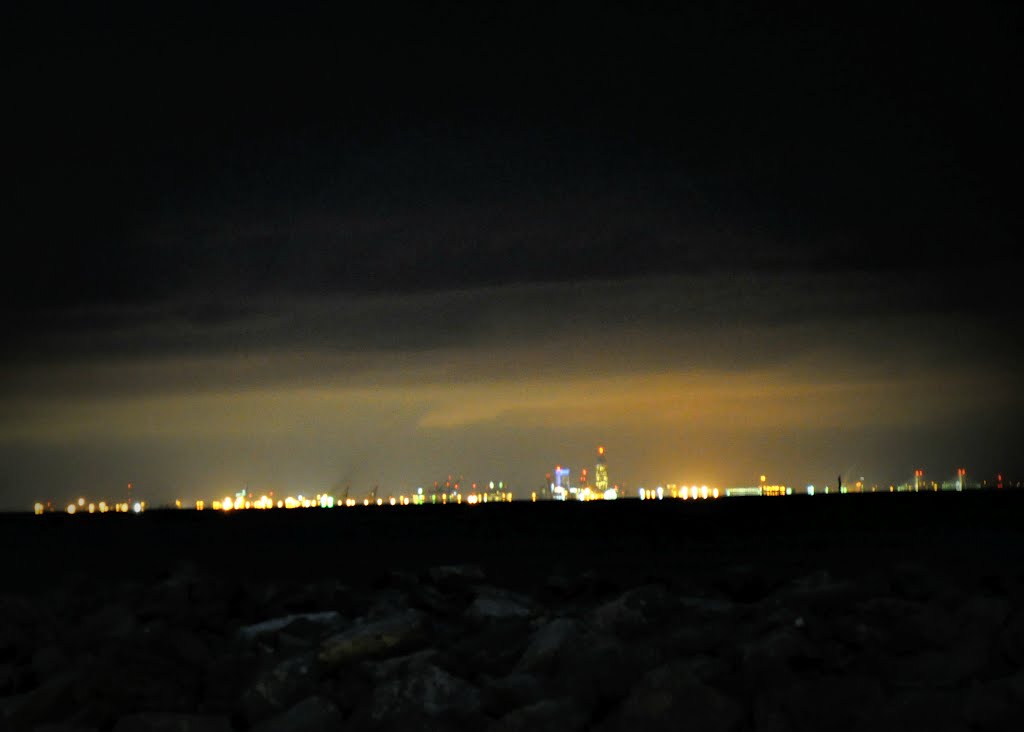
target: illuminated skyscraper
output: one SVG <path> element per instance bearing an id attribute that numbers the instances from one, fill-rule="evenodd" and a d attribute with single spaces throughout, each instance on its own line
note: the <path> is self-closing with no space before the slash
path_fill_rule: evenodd
<path id="1" fill-rule="evenodd" d="M 599 495 L 603 495 L 605 491 L 607 491 L 609 486 L 607 465 L 605 457 L 605 451 L 603 446 L 597 447 L 597 459 L 595 467 L 595 490 Z"/>

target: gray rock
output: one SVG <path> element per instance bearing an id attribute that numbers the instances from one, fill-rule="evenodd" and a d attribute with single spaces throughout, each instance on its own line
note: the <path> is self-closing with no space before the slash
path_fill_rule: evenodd
<path id="1" fill-rule="evenodd" d="M 252 727 L 252 732 L 332 732 L 342 727 L 344 719 L 342 714 L 334 703 L 320 696 L 312 696 L 305 699 L 278 716 L 266 720 Z"/>
<path id="2" fill-rule="evenodd" d="M 945 647 L 961 637 L 962 629 L 952 614 L 939 604 L 929 604 L 887 596 L 872 598 L 859 603 L 854 608 L 854 614 L 858 622 L 866 628 L 866 637 L 871 639 L 871 645 L 882 646 L 886 651 L 898 654 L 911 653 Z"/>
<path id="3" fill-rule="evenodd" d="M 772 687 L 786 685 L 793 682 L 797 667 L 812 662 L 820 657 L 816 648 L 797 627 L 785 626 L 739 646 L 740 660 L 745 678 L 752 687 Z"/>
<path id="4" fill-rule="evenodd" d="M 539 671 L 549 668 L 556 663 L 559 655 L 565 648 L 579 641 L 580 634 L 578 622 L 570 618 L 556 618 L 535 631 L 517 664 L 518 669 L 524 671 Z"/>
<path id="5" fill-rule="evenodd" d="M 590 717 L 590 711 L 580 705 L 578 701 L 572 698 L 561 698 L 557 699 L 546 699 L 509 712 L 487 727 L 487 732 L 574 732 L 587 729 Z"/>
<path id="6" fill-rule="evenodd" d="M 651 671 L 639 680 L 622 703 L 597 729 L 606 732 L 622 730 L 624 732 L 692 729 L 710 732 L 732 732 L 741 728 L 745 718 L 744 710 L 738 702 L 714 688 L 700 682 L 681 668 L 671 664 Z"/>
<path id="7" fill-rule="evenodd" d="M 574 690 L 585 697 L 590 704 L 597 706 L 609 706 L 619 702 L 627 695 L 637 679 L 649 670 L 664 663 L 663 649 L 649 644 L 628 643 L 613 635 L 588 632 L 582 634 L 579 643 L 566 647 L 560 655 L 555 677 L 571 681 Z"/>
<path id="8" fill-rule="evenodd" d="M 423 614 L 417 611 L 406 611 L 383 619 L 357 625 L 327 638 L 321 644 L 318 655 L 318 660 L 328 668 L 335 668 L 354 661 L 398 652 L 412 645 L 424 642 L 425 620 Z"/>
<path id="9" fill-rule="evenodd" d="M 203 695 L 203 703 L 206 708 L 221 711 L 234 710 L 244 691 L 252 684 L 259 669 L 257 657 L 251 649 L 242 649 L 229 646 L 212 655 L 209 661 L 198 676 L 202 679 Z"/>
<path id="10" fill-rule="evenodd" d="M 480 692 L 475 686 L 429 663 L 411 667 L 407 675 L 381 683 L 374 689 L 369 712 L 370 719 L 375 723 L 385 723 L 393 716 L 406 716 L 412 711 L 427 717 L 451 716 L 460 717 L 470 716 L 479 712 L 481 705 Z"/>
<path id="11" fill-rule="evenodd" d="M 269 635 L 282 630 L 298 621 L 307 621 L 319 627 L 328 627 L 340 624 L 342 619 L 339 613 L 335 611 L 325 611 L 313 613 L 296 613 L 266 620 L 238 628 L 237 635 L 244 640 L 251 640 L 263 635 Z"/>
<path id="12" fill-rule="evenodd" d="M 67 717 L 73 709 L 74 701 L 71 691 L 76 680 L 76 674 L 72 671 L 68 671 L 50 678 L 32 690 L 18 695 L 0 699 L 0 729 L 16 732 L 29 729 L 39 723 L 61 720 Z"/>
<path id="13" fill-rule="evenodd" d="M 228 718 L 224 716 L 181 714 L 149 713 L 138 713 L 124 716 L 117 721 L 113 728 L 112 732 L 232 732 L 232 727 Z"/>
<path id="14" fill-rule="evenodd" d="M 673 599 L 685 617 L 694 621 L 713 621 L 727 618 L 742 611 L 741 606 L 731 600 L 709 596 L 682 595 Z"/>
<path id="15" fill-rule="evenodd" d="M 432 661 L 440 652 L 435 648 L 428 648 L 406 655 L 389 658 L 377 662 L 369 661 L 364 664 L 364 668 L 368 671 L 368 676 L 375 682 L 380 682 L 408 672 L 411 668 L 424 665 Z"/>
<path id="16" fill-rule="evenodd" d="M 994 635 L 999 631 L 1010 616 L 1013 608 L 1009 600 L 1004 597 L 988 595 L 971 595 L 956 609 L 955 619 L 961 626 L 968 626 Z"/>
<path id="17" fill-rule="evenodd" d="M 879 706 L 867 710 L 864 716 L 853 729 L 857 732 L 904 732 L 908 730 L 929 730 L 929 732 L 966 732 L 970 729 L 963 716 L 961 699 L 949 690 L 921 690 L 898 694 Z"/>
<path id="18" fill-rule="evenodd" d="M 468 679 L 503 676 L 511 673 L 525 650 L 531 627 L 527 620 L 517 618 L 483 623 L 470 623 L 462 627 L 451 628 L 445 633 L 436 662 L 438 666 L 457 676 Z"/>
<path id="19" fill-rule="evenodd" d="M 998 637 L 998 644 L 1004 657 L 1012 664 L 1018 667 L 1024 666 L 1024 608 L 1017 608 L 1015 613 L 1008 618 Z"/>
<path id="20" fill-rule="evenodd" d="M 298 701 L 314 693 L 317 680 L 314 656 L 310 653 L 278 661 L 268 670 L 260 674 L 252 684 L 241 694 L 241 705 L 245 718 L 251 723 L 277 715 Z"/>
<path id="21" fill-rule="evenodd" d="M 645 585 L 630 589 L 611 600 L 600 605 L 590 612 L 585 620 L 585 624 L 599 631 L 625 635 L 651 634 L 663 629 L 662 623 L 678 613 L 679 606 L 673 595 L 660 585 Z"/>
<path id="22" fill-rule="evenodd" d="M 955 686 L 981 675 L 991 662 L 993 651 L 990 644 L 986 639 L 968 637 L 951 647 L 923 651 L 908 656 L 890 657 L 886 662 L 882 674 L 890 684 L 901 687 L 933 688 Z"/>
<path id="23" fill-rule="evenodd" d="M 185 713 L 196 709 L 201 694 L 200 669 L 189 668 L 160 648 L 154 648 L 138 642 L 110 642 L 92 655 L 81 659 L 81 671 L 76 678 L 75 693 L 77 699 L 85 701 L 104 718 L 115 719 L 129 710 L 157 710 L 163 712 Z"/>
<path id="24" fill-rule="evenodd" d="M 5 696 L 14 693 L 18 675 L 17 669 L 14 664 L 6 663 L 0 663 L 0 696 Z"/>
<path id="25" fill-rule="evenodd" d="M 487 714 L 493 717 L 500 717 L 513 710 L 533 704 L 543 700 L 550 694 L 552 684 L 550 680 L 536 673 L 514 673 L 501 678 L 488 680 L 481 688 L 481 708 Z"/>
<path id="26" fill-rule="evenodd" d="M 68 659 L 60 649 L 52 645 L 48 645 L 39 649 L 33 654 L 31 664 L 32 671 L 36 679 L 41 681 L 54 674 L 65 669 L 68 663 Z"/>
<path id="27" fill-rule="evenodd" d="M 478 589 L 476 596 L 466 611 L 466 616 L 475 620 L 502 620 L 512 618 L 527 618 L 534 614 L 533 603 L 529 598 L 523 595 L 498 588 L 486 586 Z"/>
<path id="28" fill-rule="evenodd" d="M 826 570 L 820 570 L 811 574 L 800 576 L 778 588 L 767 598 L 767 602 L 786 608 L 798 615 L 815 614 L 828 615 L 843 611 L 872 592 L 881 589 L 876 582 L 841 580 L 835 578 Z"/>
<path id="29" fill-rule="evenodd" d="M 925 602 L 932 605 L 945 604 L 963 592 L 952 576 L 933 565 L 925 564 L 919 561 L 901 561 L 888 571 L 892 594 L 916 602 Z"/>
<path id="30" fill-rule="evenodd" d="M 797 679 L 791 684 L 758 694 L 753 709 L 754 728 L 760 732 L 775 730 L 790 730 L 796 732 L 816 732 L 827 730 L 838 732 L 853 729 L 869 711 L 881 705 L 885 699 L 881 685 L 876 679 L 862 676 L 815 676 Z"/>
<path id="31" fill-rule="evenodd" d="M 1011 688 L 998 682 L 972 683 L 964 699 L 963 711 L 965 720 L 973 730 L 980 732 L 1016 732 L 1021 728 L 1024 706 L 1014 695 Z"/>
<path id="32" fill-rule="evenodd" d="M 118 603 L 109 603 L 89 615 L 82 621 L 80 631 L 82 637 L 98 643 L 114 639 L 128 639 L 135 633 L 139 625 L 137 617 L 129 607 Z"/>
<path id="33" fill-rule="evenodd" d="M 458 565 L 443 565 L 430 568 L 428 574 L 431 580 L 438 585 L 455 584 L 467 585 L 481 582 L 485 580 L 486 576 L 482 568 L 475 564 L 460 564 Z"/>

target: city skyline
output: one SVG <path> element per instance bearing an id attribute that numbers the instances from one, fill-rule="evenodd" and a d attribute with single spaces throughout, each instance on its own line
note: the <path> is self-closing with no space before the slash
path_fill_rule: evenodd
<path id="1" fill-rule="evenodd" d="M 16 190 L 3 201 L 3 235 L 12 253 L 4 270 L 0 386 L 0 510 L 20 510 L 43 498 L 135 483 L 166 503 L 188 488 L 205 497 L 250 483 L 290 490 L 421 483 L 452 472 L 504 479 L 524 491 L 559 463 L 578 468 L 596 444 L 609 446 L 609 473 L 647 486 L 672 479 L 744 486 L 761 474 L 786 485 L 826 484 L 842 473 L 891 483 L 918 469 L 1022 477 L 1020 268 L 1015 255 L 1023 231 L 1013 181 L 1020 164 L 1019 117 L 1010 94 L 1021 59 L 1016 8 L 990 1 L 954 11 L 903 4 L 809 11 L 708 2 L 645 9 L 512 6 L 468 9 L 401 3 L 347 10 L 248 3 L 243 12 L 213 4 L 169 9 L 60 2 L 46 7 L 11 6 L 8 172 Z"/>
<path id="2" fill-rule="evenodd" d="M 989 476 L 971 474 L 963 465 L 939 474 L 917 467 L 895 481 L 871 479 L 857 473 L 837 474 L 832 481 L 790 483 L 780 482 L 762 473 L 746 483 L 723 484 L 690 476 L 690 480 L 673 477 L 641 484 L 626 477 L 610 478 L 605 445 L 598 445 L 592 453 L 593 463 L 576 466 L 559 463 L 531 484 L 516 485 L 499 476 L 469 476 L 457 471 L 433 480 L 406 482 L 400 485 L 335 485 L 330 488 L 313 485 L 285 487 L 246 482 L 239 491 L 231 485 L 207 495 L 185 487 L 171 500 L 152 501 L 145 487 L 129 483 L 116 489 L 103 491 L 67 491 L 59 497 L 38 498 L 33 512 L 101 513 L 112 512 L 132 513 L 155 508 L 189 508 L 221 510 L 223 503 L 238 499 L 246 502 L 245 508 L 297 508 L 442 502 L 442 496 L 471 498 L 469 503 L 486 502 L 485 493 L 494 501 L 589 500 L 664 497 L 721 497 L 754 495 L 753 490 L 765 496 L 855 493 L 1021 488 L 1021 478 L 1000 473 Z M 29 512 L 33 507 L 22 507 L 5 512 Z"/>

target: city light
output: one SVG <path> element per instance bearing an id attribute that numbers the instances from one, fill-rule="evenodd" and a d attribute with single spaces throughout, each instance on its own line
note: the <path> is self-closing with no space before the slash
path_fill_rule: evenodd
<path id="1" fill-rule="evenodd" d="M 546 475 L 545 485 L 539 490 L 533 490 L 520 500 L 503 481 L 490 480 L 468 481 L 449 475 L 447 482 L 433 481 L 433 491 L 419 487 L 388 492 L 375 485 L 360 499 L 350 497 L 348 487 L 340 497 L 329 492 L 299 493 L 275 499 L 273 490 L 256 496 L 247 488 L 211 501 L 202 498 L 187 502 L 197 511 L 204 511 L 209 504 L 214 511 L 229 513 L 257 510 L 312 508 L 447 505 L 476 505 L 521 500 L 525 502 L 566 501 L 582 502 L 626 500 L 661 501 L 668 498 L 692 502 L 753 496 L 766 497 L 786 497 L 796 495 L 852 495 L 885 491 L 883 487 L 860 476 L 847 486 L 841 474 L 835 485 L 821 487 L 806 482 L 801 490 L 782 483 L 769 483 L 766 474 L 760 474 L 753 485 L 720 488 L 708 483 L 675 481 L 658 484 L 653 488 L 635 487 L 617 483 L 598 490 L 598 484 L 607 481 L 608 463 L 603 445 L 597 448 L 596 474 L 600 480 L 588 483 L 588 471 L 585 467 L 578 472 L 579 483 L 575 483 L 572 471 L 560 463 Z M 924 468 L 909 469 L 903 482 L 889 484 L 888 493 L 953 491 L 960 492 L 985 488 L 1001 489 L 1006 485 L 1024 487 L 1019 481 L 1007 481 L 1001 473 L 990 480 L 967 481 L 967 468 L 959 466 L 949 470 L 942 481 L 926 481 Z M 148 509 L 146 500 L 111 501 L 90 499 L 87 495 L 79 495 L 66 504 L 63 513 L 78 516 L 108 513 L 142 514 Z M 36 501 L 31 508 L 36 516 L 60 511 L 60 501 Z M 187 509 L 186 501 L 180 498 L 158 508 Z M 459 489 L 461 485 L 469 486 L 465 492 Z"/>

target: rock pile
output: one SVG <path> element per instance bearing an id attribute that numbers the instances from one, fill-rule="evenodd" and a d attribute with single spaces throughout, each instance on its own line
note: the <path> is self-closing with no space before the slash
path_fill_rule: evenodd
<path id="1" fill-rule="evenodd" d="M 0 729 L 16 732 L 316 732 L 331 730 L 541 731 L 738 730 L 1017 730 L 1024 716 L 1024 591 L 1020 570 L 952 577 L 925 563 L 905 563 L 849 576 L 804 569 L 793 575 L 744 566 L 703 578 L 647 577 L 627 586 L 596 573 L 551 573 L 529 586 L 510 586 L 473 564 L 384 573 L 371 585 L 353 588 L 338 581 L 230 580 L 181 567 L 153 584 L 72 578 L 45 593 L 0 595 Z"/>

